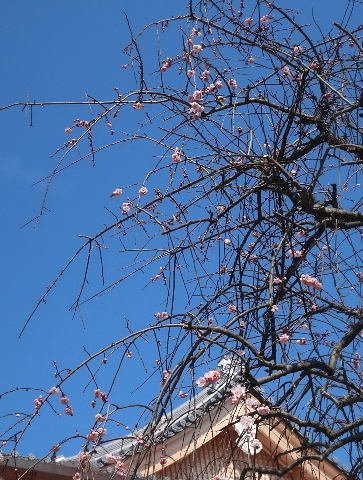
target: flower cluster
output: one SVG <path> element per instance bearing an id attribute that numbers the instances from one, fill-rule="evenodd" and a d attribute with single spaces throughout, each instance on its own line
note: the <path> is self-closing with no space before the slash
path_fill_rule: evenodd
<path id="1" fill-rule="evenodd" d="M 252 397 L 246 398 L 246 390 L 244 386 L 240 385 L 237 385 L 231 389 L 232 396 L 230 401 L 232 405 L 237 403 L 241 400 L 245 402 L 246 407 L 252 410 L 257 411 L 258 414 L 262 416 L 270 414 L 270 408 L 264 404 L 260 404 L 258 400 Z M 254 422 L 253 418 L 249 416 L 242 416 L 240 422 L 244 428 L 249 428 Z"/>
<path id="2" fill-rule="evenodd" d="M 288 256 L 291 258 L 301 258 L 303 257 L 305 252 L 304 249 L 298 250 L 289 249 L 288 252 Z"/>
<path id="3" fill-rule="evenodd" d="M 162 320 L 168 318 L 168 313 L 164 311 L 165 312 L 158 312 L 154 314 L 154 317 L 158 320 Z"/>
<path id="4" fill-rule="evenodd" d="M 228 84 L 233 90 L 237 89 L 238 86 L 236 80 L 232 78 L 232 80 L 231 78 L 228 82 Z"/>
<path id="5" fill-rule="evenodd" d="M 128 473 L 124 470 L 125 464 L 123 458 L 119 456 L 114 456 L 110 454 L 109 454 L 107 455 L 106 456 L 106 461 L 111 464 L 114 464 L 114 473 L 116 477 L 122 478 L 126 478 L 127 474 Z"/>
<path id="6" fill-rule="evenodd" d="M 69 403 L 69 399 L 66 395 L 62 393 L 60 400 L 60 403 L 63 405 L 68 405 Z"/>
<path id="7" fill-rule="evenodd" d="M 144 186 L 142 186 L 139 190 L 139 195 L 146 195 L 148 193 L 148 189 Z"/>
<path id="8" fill-rule="evenodd" d="M 261 449 L 262 447 L 262 443 L 256 438 L 252 438 L 254 439 L 250 439 L 249 444 L 252 449 L 257 450 Z"/>
<path id="9" fill-rule="evenodd" d="M 105 421 L 107 419 L 104 416 L 99 413 L 95 415 L 95 418 L 96 422 L 100 423 Z"/>
<path id="10" fill-rule="evenodd" d="M 195 44 L 197 45 L 193 45 L 192 50 L 193 53 L 201 53 L 203 50 L 202 45 L 201 45 Z"/>
<path id="11" fill-rule="evenodd" d="M 244 400 L 246 397 L 246 391 L 245 387 L 240 385 L 237 385 L 231 389 L 232 396 L 230 402 L 232 405 L 237 403 L 241 400 Z"/>
<path id="12" fill-rule="evenodd" d="M 231 313 L 235 313 L 237 312 L 237 308 L 234 304 L 230 304 L 228 307 L 228 311 Z"/>
<path id="13" fill-rule="evenodd" d="M 181 156 L 182 156 L 182 152 L 177 146 L 174 150 L 174 153 L 172 155 L 172 159 L 174 163 L 180 163 L 182 161 Z"/>
<path id="14" fill-rule="evenodd" d="M 204 107 L 200 104 L 197 102 L 191 102 L 190 105 L 189 113 L 191 117 L 195 120 L 200 118 L 204 110 Z"/>
<path id="15" fill-rule="evenodd" d="M 65 409 L 65 414 L 71 416 L 73 416 L 74 413 L 72 407 L 69 405 L 67 405 Z"/>
<path id="16" fill-rule="evenodd" d="M 106 393 L 103 392 L 99 389 L 95 389 L 94 391 L 95 399 L 100 398 L 104 403 L 108 402 L 108 398 Z"/>
<path id="17" fill-rule="evenodd" d="M 127 215 L 130 211 L 132 204 L 133 203 L 129 201 L 127 202 L 122 203 L 121 212 L 123 215 Z"/>
<path id="18" fill-rule="evenodd" d="M 319 282 L 316 278 L 312 277 L 309 275 L 304 274 L 300 276 L 300 280 L 303 285 L 310 287 L 312 287 L 317 290 L 321 290 L 322 288 L 322 283 Z"/>
<path id="19" fill-rule="evenodd" d="M 196 381 L 197 386 L 201 388 L 203 388 L 210 384 L 215 382 L 219 380 L 220 378 L 220 373 L 216 370 L 212 370 L 207 372 L 201 377 Z"/>
<path id="20" fill-rule="evenodd" d="M 165 62 L 162 65 L 160 69 L 160 71 L 164 73 L 165 72 L 166 72 L 168 68 L 172 65 L 172 60 L 171 58 L 167 58 Z"/>
<path id="21" fill-rule="evenodd" d="M 110 194 L 110 198 L 117 197 L 121 195 L 123 191 L 121 188 L 117 188 Z"/>
<path id="22" fill-rule="evenodd" d="M 286 334 L 288 333 L 284 333 L 279 336 L 279 342 L 281 343 L 285 343 L 289 342 L 290 338 L 290 335 Z"/>
<path id="23" fill-rule="evenodd" d="M 250 429 L 254 424 L 254 419 L 250 416 L 246 415 L 242 415 L 244 416 L 241 416 L 240 421 L 241 424 L 244 429 Z"/>
<path id="24" fill-rule="evenodd" d="M 44 401 L 43 397 L 41 396 L 43 395 L 39 395 L 39 397 L 35 399 L 34 400 L 34 406 L 36 410 L 40 408 Z"/>
<path id="25" fill-rule="evenodd" d="M 166 381 L 167 382 L 171 375 L 172 371 L 169 369 L 162 371 L 162 379 L 160 383 L 161 386 L 165 385 Z"/>

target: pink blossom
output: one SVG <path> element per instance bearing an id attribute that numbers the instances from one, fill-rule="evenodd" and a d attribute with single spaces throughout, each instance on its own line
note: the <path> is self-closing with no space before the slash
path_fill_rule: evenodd
<path id="1" fill-rule="evenodd" d="M 102 437 L 106 435 L 107 435 L 107 429 L 105 428 L 99 427 L 101 428 L 98 428 L 97 432 L 100 437 Z"/>
<path id="2" fill-rule="evenodd" d="M 355 369 L 359 369 L 360 367 L 360 363 L 358 358 L 353 358 L 352 361 L 353 366 Z"/>
<path id="3" fill-rule="evenodd" d="M 299 250 L 295 250 L 289 249 L 288 252 L 288 256 L 291 258 L 302 258 L 305 252 L 304 249 Z"/>
<path id="4" fill-rule="evenodd" d="M 148 193 L 148 189 L 144 186 L 142 186 L 139 190 L 139 195 L 146 195 Z"/>
<path id="5" fill-rule="evenodd" d="M 180 149 L 177 147 L 174 149 L 174 153 L 172 155 L 172 159 L 174 163 L 180 163 L 182 161 L 181 157 L 182 153 Z"/>
<path id="6" fill-rule="evenodd" d="M 74 413 L 72 407 L 69 405 L 68 404 L 65 410 L 65 414 L 71 416 L 73 416 Z"/>
<path id="7" fill-rule="evenodd" d="M 256 409 L 258 413 L 262 416 L 267 415 L 270 413 L 270 408 L 266 405 L 262 405 L 260 406 Z"/>
<path id="8" fill-rule="evenodd" d="M 201 116 L 204 110 L 204 108 L 203 106 L 196 102 L 192 102 L 190 105 L 189 113 L 193 119 L 199 119 Z"/>
<path id="9" fill-rule="evenodd" d="M 220 373 L 216 370 L 212 370 L 207 372 L 204 375 L 196 381 L 197 386 L 203 388 L 209 384 L 214 383 L 214 382 L 219 380 L 220 378 Z"/>
<path id="10" fill-rule="evenodd" d="M 72 128 L 68 127 L 66 128 L 65 129 L 65 133 L 68 134 L 72 133 Z"/>
<path id="11" fill-rule="evenodd" d="M 121 195 L 123 191 L 122 190 L 121 188 L 119 188 L 115 189 L 110 195 L 110 198 L 115 197 L 117 197 Z"/>
<path id="12" fill-rule="evenodd" d="M 256 410 L 259 405 L 259 401 L 252 397 L 248 397 L 245 402 L 247 407 L 253 410 Z"/>
<path id="13" fill-rule="evenodd" d="M 254 57 L 250 56 L 248 59 L 248 63 L 252 63 L 251 64 L 255 63 L 255 61 Z"/>
<path id="14" fill-rule="evenodd" d="M 204 388 L 207 384 L 207 382 L 205 378 L 204 377 L 200 377 L 196 382 L 196 385 L 201 388 Z"/>
<path id="15" fill-rule="evenodd" d="M 301 345 L 306 345 L 306 339 L 304 338 L 303 338 L 296 340 L 296 342 L 297 344 L 303 346 Z"/>
<path id="16" fill-rule="evenodd" d="M 269 17 L 266 15 L 265 15 L 260 18 L 260 22 L 264 25 L 266 25 L 268 23 Z"/>
<path id="17" fill-rule="evenodd" d="M 165 465 L 167 462 L 167 458 L 165 456 L 161 456 L 159 462 L 161 465 Z"/>
<path id="18" fill-rule="evenodd" d="M 81 474 L 78 472 L 76 472 L 73 477 L 73 480 L 81 480 Z"/>
<path id="19" fill-rule="evenodd" d="M 244 415 L 240 418 L 240 422 L 242 426 L 246 429 L 250 429 L 253 425 L 254 424 L 254 420 L 252 417 L 245 415 Z"/>
<path id="20" fill-rule="evenodd" d="M 196 28 L 192 28 L 190 35 L 190 37 L 192 37 L 201 36 L 201 32 L 197 29 Z"/>
<path id="21" fill-rule="evenodd" d="M 106 417 L 105 417 L 99 413 L 95 415 L 95 418 L 96 422 L 104 422 L 106 419 Z"/>
<path id="22" fill-rule="evenodd" d="M 161 72 L 165 72 L 172 64 L 172 60 L 171 58 L 167 58 L 167 60 L 163 63 L 161 69 L 160 67 Z"/>
<path id="23" fill-rule="evenodd" d="M 231 389 L 232 396 L 231 399 L 231 403 L 232 405 L 235 404 L 241 400 L 245 399 L 246 393 L 245 387 L 244 387 L 240 385 L 237 385 Z"/>
<path id="24" fill-rule="evenodd" d="M 288 66 L 284 66 L 283 69 L 283 76 L 286 78 L 290 76 L 290 70 Z M 297 172 L 293 170 L 291 173 L 292 175 L 296 175 Z M 293 172 L 295 173 L 292 173 Z"/>
<path id="25" fill-rule="evenodd" d="M 194 76 L 195 74 L 195 70 L 191 69 L 187 71 L 187 75 L 189 78 Z"/>
<path id="26" fill-rule="evenodd" d="M 238 86 L 236 80 L 232 78 L 232 80 L 231 78 L 228 82 L 228 85 L 234 90 L 235 88 L 236 90 Z"/>
<path id="27" fill-rule="evenodd" d="M 87 452 L 81 451 L 79 454 L 79 459 L 81 463 L 89 462 L 89 461 L 91 458 L 91 456 L 89 452 Z"/>
<path id="28" fill-rule="evenodd" d="M 245 22 L 247 26 L 250 26 L 253 22 L 253 18 L 251 17 L 249 17 L 245 19 Z"/>
<path id="29" fill-rule="evenodd" d="M 168 318 L 168 313 L 166 312 L 158 312 L 154 314 L 154 317 L 159 320 Z"/>
<path id="30" fill-rule="evenodd" d="M 168 369 L 166 370 L 165 370 L 162 372 L 163 380 L 167 380 L 170 376 L 171 375 L 171 371 L 172 370 Z"/>
<path id="31" fill-rule="evenodd" d="M 201 90 L 195 90 L 194 93 L 188 96 L 188 100 L 191 102 L 196 101 L 198 102 L 203 100 L 203 91 Z"/>
<path id="32" fill-rule="evenodd" d="M 322 283 L 319 282 L 316 278 L 312 277 L 309 275 L 303 274 L 302 276 L 301 274 L 300 280 L 303 285 L 315 288 L 317 290 L 321 290 L 322 288 Z"/>
<path id="33" fill-rule="evenodd" d="M 237 307 L 234 305 L 232 304 L 228 306 L 228 311 L 231 313 L 236 313 L 237 311 Z"/>
<path id="34" fill-rule="evenodd" d="M 60 399 L 60 403 L 63 405 L 68 405 L 69 401 L 69 400 L 63 393 Z"/>
<path id="35" fill-rule="evenodd" d="M 302 53 L 303 49 L 300 45 L 295 45 L 293 49 L 293 50 L 295 54 L 299 54 Z"/>
<path id="36" fill-rule="evenodd" d="M 122 204 L 122 208 L 121 213 L 124 215 L 128 214 L 130 212 L 131 206 L 132 205 L 131 202 L 125 202 Z"/>
<path id="37" fill-rule="evenodd" d="M 184 398 L 188 397 L 188 393 L 184 392 L 181 390 L 179 392 L 179 398 Z"/>
<path id="38" fill-rule="evenodd" d="M 203 49 L 201 45 L 193 45 L 192 52 L 195 53 L 199 53 L 203 51 Z"/>
<path id="39" fill-rule="evenodd" d="M 201 79 L 206 82 L 209 80 L 210 73 L 209 70 L 204 70 L 201 75 Z"/>
<path id="40" fill-rule="evenodd" d="M 142 103 L 140 102 L 135 102 L 133 105 L 133 109 L 137 110 L 141 110 L 143 107 Z"/>
<path id="41" fill-rule="evenodd" d="M 212 370 L 205 373 L 204 376 L 206 379 L 208 383 L 212 383 L 220 379 L 220 375 L 219 371 L 215 370 Z"/>
<path id="42" fill-rule="evenodd" d="M 271 310 L 273 313 L 277 312 L 279 307 L 278 306 L 276 303 L 275 305 L 273 305 L 271 306 Z"/>
<path id="43" fill-rule="evenodd" d="M 258 439 L 254 438 L 255 439 L 250 439 L 249 443 L 252 448 L 256 450 L 262 448 L 262 444 Z"/>
<path id="44" fill-rule="evenodd" d="M 289 342 L 290 338 L 291 337 L 287 334 L 283 334 L 279 336 L 279 342 L 281 343 L 285 343 Z"/>
<path id="45" fill-rule="evenodd" d="M 99 433 L 97 431 L 93 430 L 91 430 L 89 434 L 88 434 L 86 438 L 87 438 L 87 441 L 91 441 L 92 442 L 99 438 Z"/>
<path id="46" fill-rule="evenodd" d="M 59 388 L 54 386 L 49 390 L 49 394 L 55 395 L 59 393 Z"/>
<path id="47" fill-rule="evenodd" d="M 43 395 L 39 395 L 39 397 L 34 400 L 34 405 L 35 409 L 39 409 L 43 403 L 44 401 L 44 400 L 42 396 Z"/>

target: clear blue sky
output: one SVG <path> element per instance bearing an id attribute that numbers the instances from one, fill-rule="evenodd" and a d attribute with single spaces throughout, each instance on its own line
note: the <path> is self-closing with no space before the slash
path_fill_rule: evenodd
<path id="1" fill-rule="evenodd" d="M 2 232 L 0 238 L 1 274 L 0 279 L 1 303 L 1 392 L 20 387 L 50 388 L 55 382 L 53 360 L 57 360 L 61 368 L 71 368 L 84 359 L 83 344 L 91 353 L 124 334 L 125 318 L 130 318 L 136 327 L 153 323 L 152 313 L 164 309 L 161 285 L 139 291 L 150 280 L 130 282 L 127 288 L 116 290 L 85 307 L 86 330 L 78 315 L 74 319 L 68 309 L 74 298 L 81 279 L 76 264 L 50 296 L 47 304 L 41 307 L 20 340 L 18 335 L 27 317 L 42 294 L 80 244 L 77 234 L 91 234 L 110 219 L 104 207 L 113 207 L 109 194 L 114 188 L 142 182 L 153 163 L 146 145 L 141 144 L 110 150 L 99 156 L 94 169 L 88 161 L 66 171 L 53 182 L 47 205 L 52 212 L 43 216 L 40 226 L 20 227 L 38 214 L 46 184 L 31 185 L 50 173 L 57 159 L 49 156 L 67 140 L 64 130 L 76 118 L 90 118 L 88 107 L 51 107 L 35 108 L 31 119 L 30 112 L 17 107 L 0 112 L 0 209 Z M 120 67 L 129 60 L 121 53 L 130 38 L 124 14 L 127 13 L 134 33 L 152 21 L 185 13 L 186 1 L 173 0 L 123 2 L 119 0 L 62 1 L 36 0 L 29 2 L 2 0 L 0 4 L 0 57 L 2 72 L 0 79 L 0 106 L 22 101 L 40 101 L 85 100 L 86 93 L 100 100 L 113 99 L 116 86 L 123 92 L 136 88 L 132 75 Z M 39 457 L 49 447 L 77 429 L 84 433 L 92 414 L 83 407 L 93 399 L 89 390 L 80 398 L 71 398 L 75 416 L 58 418 L 50 414 L 37 420 L 21 447 L 21 454 L 34 453 Z M 302 12 L 300 21 L 310 23 L 312 6 L 321 29 L 328 31 L 333 20 L 340 20 L 338 9 L 330 0 L 295 2 L 285 0 L 281 5 L 295 4 Z M 37 392 L 10 395 L 0 399 L 0 414 L 30 411 Z M 157 45 L 151 38 L 143 50 L 147 70 L 152 71 L 157 65 Z M 181 40 L 179 36 L 163 52 L 163 58 L 180 50 Z M 74 442 L 63 454 L 72 454 L 81 446 Z M 106 131 L 103 137 L 95 139 L 98 145 L 111 141 Z M 84 378 L 74 382 L 73 388 L 82 390 L 85 385 Z M 121 390 L 127 388 L 133 374 L 130 367 L 130 377 L 125 378 Z M 100 275 L 95 266 L 94 275 Z"/>

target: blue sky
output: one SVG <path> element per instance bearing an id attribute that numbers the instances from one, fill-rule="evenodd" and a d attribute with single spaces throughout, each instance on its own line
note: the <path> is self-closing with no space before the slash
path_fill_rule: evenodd
<path id="1" fill-rule="evenodd" d="M 72 125 L 74 118 L 90 118 L 89 107 L 72 106 L 58 107 L 53 106 L 23 110 L 19 107 L 0 111 L 0 210 L 2 229 L 0 248 L 2 271 L 0 278 L 1 304 L 1 344 L 2 360 L 1 391 L 33 386 L 48 389 L 55 383 L 53 360 L 57 360 L 61 368 L 72 368 L 85 357 L 83 345 L 92 352 L 121 336 L 125 330 L 126 318 L 142 326 L 153 322 L 152 313 L 164 309 L 161 285 L 138 291 L 149 283 L 149 277 L 130 282 L 127 287 L 115 291 L 84 307 L 87 328 L 83 329 L 82 320 L 68 311 L 80 282 L 79 263 L 74 265 L 39 310 L 20 339 L 18 337 L 26 319 L 39 298 L 80 244 L 79 234 L 91 234 L 111 218 L 104 208 L 114 208 L 115 201 L 108 196 L 115 187 L 141 184 L 153 164 L 147 145 L 139 143 L 117 149 L 110 149 L 101 154 L 93 168 L 89 160 L 65 171 L 53 181 L 47 203 L 50 212 L 43 215 L 39 227 L 32 224 L 20 228 L 39 213 L 46 183 L 33 184 L 49 174 L 58 157 L 49 158 L 69 138 L 64 133 L 65 127 Z M 144 0 L 129 2 L 110 0 L 103 2 L 92 0 L 86 2 L 76 1 L 53 2 L 46 0 L 27 2 L 3 0 L 0 4 L 0 27 L 2 34 L 0 53 L 2 72 L 0 79 L 0 106 L 26 101 L 71 101 L 86 100 L 86 93 L 100 100 L 114 99 L 114 86 L 125 92 L 136 87 L 131 71 L 120 68 L 129 60 L 121 51 L 130 38 L 124 12 L 128 15 L 134 34 L 151 21 L 185 13 L 186 2 L 181 0 L 152 2 Z M 71 400 L 76 414 L 72 419 L 50 415 L 45 420 L 38 419 L 21 445 L 21 454 L 34 453 L 38 456 L 64 436 L 88 425 L 92 411 L 83 411 L 85 398 L 76 398 Z M 329 0 L 316 1 L 294 2 L 302 12 L 301 22 L 310 23 L 312 6 L 321 28 L 328 30 L 333 20 L 340 20 L 339 12 Z M 33 399 L 39 394 L 33 391 L 6 396 L 0 400 L 0 413 L 31 411 Z M 146 69 L 152 72 L 157 64 L 157 43 L 151 34 L 143 50 Z M 181 36 L 168 42 L 163 58 L 180 50 Z M 98 146 L 112 140 L 106 129 L 102 136 L 94 139 Z M 76 441 L 62 453 L 70 455 L 80 448 Z M 124 377 L 122 388 L 127 389 L 133 373 L 130 367 L 130 377 Z M 83 388 L 84 379 L 74 380 L 73 388 Z M 130 120 L 126 117 L 117 128 L 126 129 Z M 96 264 L 92 273 L 99 277 L 99 270 Z M 157 82 L 158 76 L 151 76 L 151 82 Z M 87 403 L 91 400 L 90 393 L 86 391 Z M 51 422 L 51 428 L 45 428 L 45 422 Z M 285 1 L 280 4 L 290 6 L 292 2 Z M 146 362 L 152 361 L 144 351 Z"/>

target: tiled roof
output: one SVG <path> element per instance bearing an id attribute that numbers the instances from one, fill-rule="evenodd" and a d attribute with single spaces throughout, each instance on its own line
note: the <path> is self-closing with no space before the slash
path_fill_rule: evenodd
<path id="1" fill-rule="evenodd" d="M 168 439 L 192 425 L 200 418 L 204 416 L 208 411 L 229 394 L 230 388 L 234 386 L 240 378 L 241 370 L 241 365 L 231 364 L 231 360 L 227 359 L 222 359 L 217 366 L 221 376 L 220 380 L 203 389 L 199 394 L 189 399 L 167 415 L 165 421 L 153 432 L 153 443 L 159 443 Z M 137 438 L 142 436 L 145 432 L 147 427 L 143 427 L 134 433 L 104 445 L 97 446 L 97 453 L 92 455 L 91 462 L 93 468 L 100 469 L 107 468 L 110 462 L 105 458 L 108 455 L 128 457 L 142 450 L 143 446 L 139 442 Z M 78 459 L 78 456 L 61 459 L 64 463 L 73 462 Z"/>

